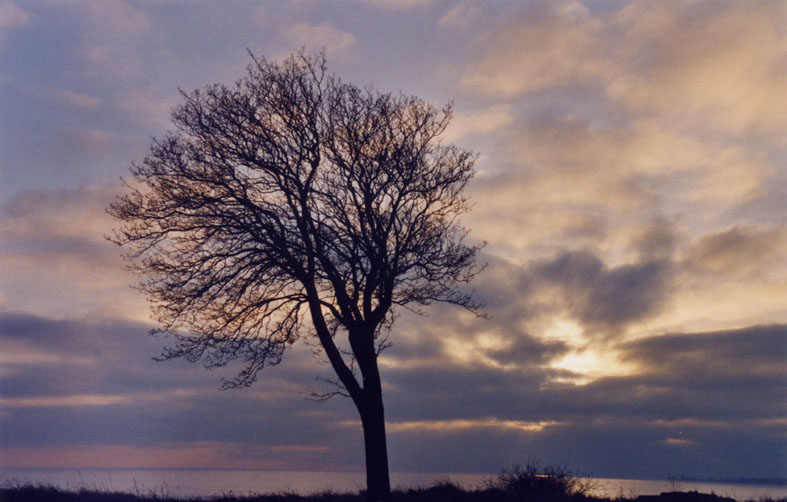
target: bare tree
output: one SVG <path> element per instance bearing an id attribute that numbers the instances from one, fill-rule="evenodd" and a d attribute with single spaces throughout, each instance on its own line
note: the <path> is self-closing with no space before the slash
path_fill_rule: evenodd
<path id="1" fill-rule="evenodd" d="M 466 233 L 456 218 L 468 209 L 463 190 L 473 174 L 474 154 L 439 140 L 451 117 L 450 107 L 438 109 L 416 97 L 386 94 L 345 83 L 327 73 L 324 54 L 313 56 L 300 52 L 280 64 L 253 57 L 245 76 L 232 86 L 214 85 L 183 95 L 185 102 L 172 112 L 176 131 L 153 141 L 148 157 L 132 167 L 133 181 L 125 184 L 128 192 L 109 207 L 109 212 L 123 223 L 110 240 L 130 248 L 129 266 L 141 275 L 140 288 L 147 293 L 162 332 L 177 338 L 161 357 L 203 361 L 208 366 L 222 366 L 235 359 L 246 363 L 240 374 L 225 386 L 251 386 L 264 366 L 279 363 L 286 348 L 300 337 L 315 336 L 338 378 L 336 392 L 350 396 L 359 412 L 364 432 L 368 495 L 372 500 L 388 499 L 390 491 L 381 382 L 377 361 L 399 306 L 415 310 L 436 301 L 455 304 L 475 311 L 477 307 L 458 287 L 478 273 L 474 261 L 479 247 L 465 244 Z"/>

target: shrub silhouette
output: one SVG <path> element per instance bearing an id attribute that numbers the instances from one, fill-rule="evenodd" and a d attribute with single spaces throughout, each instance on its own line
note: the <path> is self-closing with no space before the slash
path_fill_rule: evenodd
<path id="1" fill-rule="evenodd" d="M 541 467 L 536 461 L 530 461 L 525 466 L 516 465 L 510 470 L 504 470 L 495 478 L 488 483 L 488 488 L 505 493 L 506 499 L 515 502 L 555 502 L 572 500 L 587 499 L 593 487 L 593 480 L 575 475 L 562 467 L 554 466 Z"/>

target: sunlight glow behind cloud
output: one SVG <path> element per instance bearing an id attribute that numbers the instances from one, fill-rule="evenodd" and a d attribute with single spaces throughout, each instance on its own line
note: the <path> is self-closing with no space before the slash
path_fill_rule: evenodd
<path id="1" fill-rule="evenodd" d="M 511 420 L 501 420 L 494 418 L 483 418 L 485 419 L 468 420 L 464 419 L 450 420 L 395 421 L 390 422 L 386 424 L 386 429 L 392 433 L 412 431 L 431 431 L 435 432 L 450 431 L 454 432 L 470 429 L 505 429 L 529 432 L 540 432 L 549 427 L 561 424 L 555 421 L 543 422 L 530 422 Z M 341 424 L 345 426 L 360 427 L 360 421 L 348 421 Z"/>

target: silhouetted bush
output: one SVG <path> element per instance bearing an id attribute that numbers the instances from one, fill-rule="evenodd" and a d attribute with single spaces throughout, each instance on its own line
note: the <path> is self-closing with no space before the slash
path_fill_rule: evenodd
<path id="1" fill-rule="evenodd" d="M 594 486 L 593 480 L 576 475 L 561 467 L 550 466 L 542 467 L 535 461 L 531 461 L 524 466 L 516 465 L 510 470 L 504 470 L 495 478 L 488 482 L 488 489 L 501 491 L 506 494 L 506 499 L 515 502 L 557 502 L 573 500 L 588 499 Z"/>

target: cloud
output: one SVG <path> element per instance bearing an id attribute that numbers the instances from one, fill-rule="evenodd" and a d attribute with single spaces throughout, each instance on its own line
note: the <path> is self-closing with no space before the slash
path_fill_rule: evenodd
<path id="1" fill-rule="evenodd" d="M 438 364 L 439 356 L 461 366 L 482 367 L 524 375 L 533 372 L 533 386 L 540 387 L 563 383 L 587 384 L 600 378 L 633 374 L 638 368 L 620 359 L 615 344 L 637 333 L 641 326 L 658 319 L 672 301 L 675 290 L 675 273 L 679 265 L 674 261 L 672 227 L 660 220 L 646 230 L 634 246 L 650 246 L 632 261 L 613 265 L 606 264 L 601 256 L 589 250 L 565 251 L 519 264 L 490 255 L 482 257 L 489 265 L 474 281 L 474 297 L 484 304 L 490 319 L 480 318 L 447 308 L 432 307 L 427 321 L 404 319 L 397 324 L 395 343 L 397 350 L 402 340 L 419 348 L 394 358 L 386 354 L 380 363 L 396 371 Z M 432 340 L 427 346 L 416 340 Z"/>
<path id="2" fill-rule="evenodd" d="M 35 240 L 44 241 L 48 238 L 63 237 L 79 237 L 93 244 L 103 242 L 101 232 L 106 230 L 111 218 L 105 213 L 104 208 L 114 198 L 111 191 L 97 187 L 87 187 L 78 189 L 47 190 L 23 192 L 3 206 L 3 231 L 7 233 L 9 239 L 22 240 Z M 40 249 L 46 246 L 32 245 Z"/>
<path id="3" fill-rule="evenodd" d="M 82 394 L 48 397 L 22 397 L 0 398 L 0 408 L 51 407 L 72 407 L 95 406 L 104 406 L 162 401 L 194 394 L 194 391 L 187 391 L 182 389 L 169 392 L 150 392 L 123 394 Z"/>
<path id="4" fill-rule="evenodd" d="M 93 109 L 99 106 L 102 101 L 100 98 L 94 97 L 84 93 L 80 93 L 68 90 L 62 89 L 54 92 L 54 95 L 57 100 L 67 105 L 79 108 Z"/>
<path id="5" fill-rule="evenodd" d="M 686 252 L 686 264 L 694 268 L 713 274 L 722 274 L 726 276 L 755 273 L 765 276 L 774 272 L 774 268 L 778 268 L 787 248 L 787 236 L 783 229 L 768 227 L 734 226 L 734 227 L 700 236 Z"/>
<path id="6" fill-rule="evenodd" d="M 672 213 L 699 211 L 703 213 L 719 213 L 719 207 L 729 210 L 765 196 L 777 186 L 770 181 L 777 168 L 774 161 L 759 151 L 698 138 L 669 127 L 666 122 L 650 119 L 615 125 L 599 125 L 584 117 L 558 114 L 524 121 L 520 118 L 511 142 L 510 151 L 516 165 L 529 166 L 532 189 L 539 192 L 539 201 L 563 200 L 577 204 L 594 204 L 603 208 L 647 211 L 662 205 Z M 614 191 L 618 196 L 606 198 L 601 194 Z"/>
<path id="7" fill-rule="evenodd" d="M 485 418 L 487 419 L 463 420 L 459 419 L 455 420 L 435 420 L 390 422 L 386 425 L 386 429 L 394 434 L 411 430 L 426 431 L 466 431 L 472 429 L 511 429 L 519 431 L 538 432 L 542 431 L 547 427 L 553 426 L 559 424 L 556 422 L 529 422 L 513 420 L 500 420 L 493 418 Z M 354 422 L 353 424 L 360 426 L 361 422 Z"/>
<path id="8" fill-rule="evenodd" d="M 612 266 L 590 251 L 566 252 L 520 265 L 492 256 L 484 256 L 489 266 L 474 281 L 474 297 L 485 305 L 485 311 L 491 318 L 480 318 L 446 307 L 434 306 L 425 319 L 404 317 L 396 325 L 393 349 L 385 353 L 381 361 L 387 372 L 416 371 L 446 363 L 468 369 L 485 368 L 492 372 L 505 372 L 537 388 L 567 383 L 587 384 L 604 377 L 634 374 L 637 368 L 621 359 L 615 345 L 637 331 L 638 326 L 658 317 L 673 296 L 675 265 L 670 257 L 671 245 L 666 250 L 642 254 L 640 261 Z M 386 381 L 395 388 L 401 386 L 395 379 Z"/>
<path id="9" fill-rule="evenodd" d="M 170 93 L 161 93 L 155 90 L 150 89 L 146 90 L 138 90 L 123 92 L 117 98 L 117 104 L 139 123 L 154 130 L 164 131 L 172 128 L 171 111 L 174 105 Z"/>
<path id="10" fill-rule="evenodd" d="M 656 110 L 667 115 L 707 121 L 705 126 L 737 133 L 749 130 L 772 133 L 784 129 L 787 98 L 781 83 L 787 78 L 787 67 L 783 63 L 787 50 L 783 24 L 778 20 L 786 14 L 784 4 L 777 1 L 763 1 L 750 4 L 732 2 L 719 8 L 710 4 L 661 4 L 655 7 L 644 2 L 634 2 L 621 9 L 611 18 L 611 27 L 623 29 L 622 38 L 636 43 L 629 54 L 624 54 L 626 73 L 608 86 L 610 96 L 636 110 Z"/>
<path id="11" fill-rule="evenodd" d="M 778 211 L 773 204 L 784 185 L 778 166 L 779 150 L 743 144 L 731 148 L 725 141 L 686 134 L 662 120 L 652 119 L 605 123 L 599 123 L 598 113 L 569 115 L 559 109 L 534 112 L 512 107 L 512 120 L 496 133 L 501 140 L 491 157 L 479 160 L 481 173 L 469 188 L 475 206 L 466 218 L 474 237 L 492 243 L 491 251 L 511 259 L 548 256 L 567 250 L 595 249 L 608 254 L 615 263 L 636 260 L 642 246 L 633 242 L 651 221 L 667 220 L 676 229 L 671 247 L 678 249 L 686 244 L 685 236 L 719 230 L 737 218 L 752 224 L 771 220 L 778 225 Z M 564 101 L 557 99 L 555 105 L 558 109 Z"/>
<path id="12" fill-rule="evenodd" d="M 431 0 L 372 0 L 372 4 L 391 10 L 408 10 L 425 7 L 434 2 Z"/>
<path id="13" fill-rule="evenodd" d="M 594 246 L 605 239 L 610 229 L 605 208 L 629 211 L 646 202 L 648 196 L 625 182 L 594 176 L 592 172 L 565 174 L 557 171 L 523 168 L 508 172 L 492 173 L 474 180 L 470 191 L 474 205 L 472 212 L 464 218 L 474 238 L 491 243 L 490 251 L 513 260 L 520 260 L 524 257 L 537 257 L 559 252 L 568 245 L 573 247 Z M 617 197 L 603 197 L 604 189 L 613 191 Z"/>
<path id="14" fill-rule="evenodd" d="M 689 238 L 681 237 L 673 255 L 674 279 L 671 291 L 670 308 L 641 326 L 642 330 L 663 329 L 675 330 L 686 329 L 719 329 L 744 325 L 787 321 L 787 312 L 780 291 L 787 287 L 787 264 L 782 258 L 787 250 L 784 231 L 781 227 L 764 223 L 740 224 L 713 229 Z"/>
<path id="15" fill-rule="evenodd" d="M 443 14 L 438 21 L 438 27 L 442 29 L 461 30 L 467 28 L 474 20 L 479 13 L 481 7 L 475 3 L 462 2 L 453 6 Z"/>
<path id="16" fill-rule="evenodd" d="M 598 44 L 596 40 L 599 26 L 579 2 L 555 2 L 541 2 L 524 9 L 515 19 L 511 18 L 489 36 L 486 55 L 470 65 L 461 83 L 464 87 L 499 96 L 510 97 L 556 85 L 571 85 L 596 76 L 606 70 L 606 63 L 594 53 Z"/>
<path id="17" fill-rule="evenodd" d="M 68 317 L 90 313 L 114 311 L 132 317 L 147 319 L 147 308 L 141 295 L 128 288 L 134 281 L 131 275 L 124 271 L 119 250 L 103 238 L 110 233 L 114 223 L 104 210 L 114 198 L 114 191 L 105 187 L 88 187 L 76 189 L 46 190 L 23 192 L 5 204 L 0 211 L 0 233 L 2 240 L 0 251 L 3 256 L 1 289 L 6 298 L 5 309 L 32 310 L 41 314 L 56 315 Z"/>
<path id="18" fill-rule="evenodd" d="M 663 217 L 656 217 L 637 232 L 633 232 L 631 245 L 639 250 L 641 257 L 645 260 L 658 260 L 670 257 L 674 252 L 679 242 L 679 233 L 675 223 Z"/>
<path id="19" fill-rule="evenodd" d="M 456 112 L 445 134 L 445 141 L 455 142 L 467 136 L 474 135 L 494 133 L 507 126 L 513 121 L 510 105 L 505 104 L 501 105 L 496 105 L 480 111 L 460 113 Z"/>
<path id="20" fill-rule="evenodd" d="M 670 263 L 666 261 L 650 261 L 608 268 L 598 257 L 588 252 L 567 252 L 552 260 L 534 265 L 534 273 L 537 278 L 547 284 L 558 286 L 565 297 L 573 316 L 588 326 L 600 325 L 607 329 L 620 328 L 631 322 L 653 315 L 659 311 L 667 297 L 670 274 Z"/>
<path id="21" fill-rule="evenodd" d="M 153 22 L 145 12 L 122 0 L 107 1 L 86 3 L 79 6 L 85 26 L 78 52 L 87 64 L 87 75 L 103 78 L 107 75 L 117 78 L 128 78 L 141 72 L 143 65 L 144 56 L 140 50 L 140 46 L 153 36 Z"/>
<path id="22" fill-rule="evenodd" d="M 29 22 L 31 18 L 31 14 L 27 11 L 19 7 L 12 1 L 5 0 L 0 5 L 0 36 L 9 31 L 16 28 L 20 28 L 26 26 Z"/>
<path id="23" fill-rule="evenodd" d="M 697 363 L 707 368 L 715 375 L 724 374 L 731 378 L 742 373 L 751 375 L 762 372 L 767 376 L 775 379 L 787 377 L 787 372 L 781 363 L 787 352 L 787 325 L 765 325 L 729 330 L 698 333 L 688 333 L 668 334 L 630 342 L 625 346 L 630 357 L 646 362 L 653 371 L 679 379 L 692 372 L 697 378 L 703 378 L 704 373 L 697 370 Z M 708 353 L 709 357 L 703 357 L 703 353 Z M 736 364 L 730 365 L 733 360 Z"/>
<path id="24" fill-rule="evenodd" d="M 630 342 L 623 347 L 625 357 L 636 361 L 642 371 L 634 380 L 638 382 L 643 393 L 653 397 L 653 404 L 672 402 L 674 406 L 667 415 L 662 410 L 663 418 L 686 419 L 711 419 L 783 420 L 783 399 L 781 390 L 787 381 L 787 375 L 783 363 L 787 353 L 787 325 L 768 325 L 713 332 L 663 335 Z"/>
<path id="25" fill-rule="evenodd" d="M 517 139 L 520 145 L 516 152 L 523 162 L 565 170 L 593 168 L 596 172 L 609 171 L 618 173 L 621 177 L 634 175 L 667 176 L 704 166 L 712 160 L 712 146 L 668 128 L 657 120 L 640 120 L 623 126 L 619 124 L 605 125 L 593 123 L 591 119 L 576 115 L 550 114 L 526 122 Z"/>
<path id="26" fill-rule="evenodd" d="M 719 152 L 687 195 L 688 200 L 704 205 L 715 207 L 722 205 L 726 207 L 741 205 L 766 196 L 774 187 L 770 184 L 775 166 L 761 155 L 751 155 L 743 149 L 738 147 L 728 147 Z"/>
<path id="27" fill-rule="evenodd" d="M 443 323 L 442 316 L 412 324 L 407 318 L 394 347 L 383 358 L 405 362 L 420 354 L 415 365 L 382 365 L 393 465 L 407 465 L 414 470 L 443 469 L 488 472 L 521 460 L 522 451 L 537 451 L 547 462 L 571 462 L 573 469 L 592 469 L 595 475 L 632 472 L 618 465 L 644 446 L 672 456 L 672 465 L 710 465 L 713 472 L 726 472 L 744 460 L 755 472 L 769 472 L 784 459 L 784 451 L 740 446 L 783 444 L 780 394 L 787 376 L 781 363 L 787 354 L 787 330 L 781 324 L 721 332 L 660 335 L 620 344 L 621 354 L 640 369 L 636 374 L 605 377 L 583 385 L 543 385 L 553 372 L 535 350 L 507 359 L 508 365 L 491 365 L 478 358 L 468 364 L 447 357 L 443 343 L 462 343 L 473 337 L 452 326 L 440 331 L 429 328 Z M 281 366 L 267 368 L 258 383 L 246 390 L 219 392 L 217 374 L 184 362 L 156 363 L 149 358 L 161 348 L 162 340 L 147 336 L 145 324 L 109 319 L 57 320 L 20 313 L 1 313 L 0 318 L 0 347 L 4 352 L 9 343 L 22 344 L 29 353 L 58 356 L 3 363 L 0 424 L 5 432 L 0 449 L 7 466 L 225 467 L 242 468 L 358 468 L 363 465 L 361 437 L 356 415 L 349 400 L 336 399 L 320 405 L 304 400 L 301 393 L 327 365 L 317 367 L 308 347 L 295 346 Z M 653 475 L 667 475 L 659 461 L 644 461 L 636 466 Z M 675 438 L 691 442 L 698 450 L 674 452 Z M 459 454 L 477 446 L 480 455 Z M 600 447 L 606 458 L 595 458 Z M 405 332 L 415 328 L 417 337 Z"/>
<path id="28" fill-rule="evenodd" d="M 210 469 L 217 465 L 221 465 L 236 469 L 263 470 L 290 470 L 300 465 L 297 447 L 288 449 L 278 446 L 263 448 L 256 448 L 258 457 L 250 459 L 241 458 L 246 453 L 238 444 L 225 442 L 192 441 L 148 446 L 116 444 L 77 446 L 72 445 L 41 448 L 20 447 L 0 449 L 3 454 L 0 466 L 18 468 L 125 468 L 132 467 L 146 469 L 171 468 L 175 466 L 188 469 Z"/>
<path id="29" fill-rule="evenodd" d="M 446 465 L 432 452 L 455 459 L 450 468 L 481 472 L 489 464 L 521 461 L 521 451 L 535 451 L 551 461 L 563 461 L 601 476 L 612 465 L 617 473 L 629 472 L 632 456 L 643 447 L 671 458 L 671 464 L 693 469 L 707 465 L 710 472 L 736 472 L 741 462 L 723 460 L 744 452 L 752 462 L 752 472 L 769 468 L 760 456 L 766 450 L 774 462 L 783 462 L 786 454 L 766 445 L 784 442 L 780 427 L 784 426 L 781 392 L 787 375 L 781 363 L 787 353 L 787 331 L 783 325 L 774 325 L 721 332 L 660 334 L 617 346 L 624 361 L 637 367 L 637 371 L 626 375 L 607 376 L 580 386 L 569 383 L 543 386 L 549 372 L 532 365 L 534 359 L 521 359 L 521 371 L 504 370 L 481 364 L 456 366 L 438 365 L 385 370 L 386 379 L 394 384 L 396 390 L 387 393 L 387 410 L 392 427 L 392 451 L 408 465 L 423 469 Z M 637 458 L 636 468 L 662 476 L 668 473 L 657 459 Z M 697 449 L 682 454 L 668 448 L 688 445 L 690 441 Z M 470 449 L 480 451 L 480 457 L 459 454 Z M 759 446 L 741 448 L 746 443 Z"/>
<path id="30" fill-rule="evenodd" d="M 304 23 L 295 23 L 284 31 L 285 37 L 295 46 L 305 47 L 309 51 L 321 50 L 324 47 L 329 55 L 338 55 L 345 54 L 355 46 L 356 40 L 353 34 L 339 29 L 327 23 L 316 25 Z"/>
<path id="31" fill-rule="evenodd" d="M 59 320 L 22 313 L 4 312 L 0 314 L 0 341 L 5 349 L 27 356 L 4 362 L 3 406 L 21 407 L 120 404 L 129 401 L 123 397 L 124 391 L 139 392 L 178 390 L 178 382 L 174 379 L 158 382 L 156 378 L 162 375 L 161 369 L 152 364 L 151 357 L 160 353 L 159 343 L 148 339 L 146 325 L 116 320 L 110 322 L 104 319 L 84 320 L 77 319 Z M 136 374 L 143 367 L 147 368 L 147 374 Z"/>
<path id="32" fill-rule="evenodd" d="M 787 47 L 779 21 L 785 14 L 782 2 L 768 1 L 745 4 L 731 2 L 720 6 L 708 3 L 664 3 L 654 6 L 647 2 L 630 2 L 612 11 L 591 13 L 579 2 L 538 2 L 507 21 L 489 37 L 485 54 L 469 65 L 462 82 L 465 87 L 490 94 L 509 97 L 551 89 L 583 88 L 585 92 L 603 89 L 602 96 L 636 113 L 657 114 L 674 119 L 686 120 L 705 129 L 741 133 L 749 130 L 774 134 L 785 127 L 787 100 L 781 84 L 787 76 L 783 60 Z"/>
<path id="33" fill-rule="evenodd" d="M 146 335 L 150 325 L 108 318 L 92 318 L 59 320 L 20 313 L 1 312 L 0 317 L 0 351 L 33 356 L 3 360 L 0 369 L 0 426 L 4 431 L 0 443 L 4 465 L 83 466 L 100 466 L 105 456 L 102 451 L 128 451 L 129 455 L 119 457 L 112 465 L 120 467 L 228 467 L 247 468 L 311 466 L 316 469 L 329 468 L 334 457 L 334 467 L 354 465 L 363 447 L 344 453 L 347 444 L 359 441 L 354 429 L 339 425 L 355 416 L 351 403 L 334 402 L 321 407 L 302 398 L 321 370 L 308 347 L 300 346 L 288 352 L 287 365 L 267 369 L 255 388 L 224 392 L 218 390 L 220 382 L 217 371 L 209 372 L 185 361 L 155 362 L 150 357 L 159 353 L 166 341 Z M 201 448 L 206 441 L 220 449 L 214 456 L 206 453 L 197 465 L 178 452 L 185 448 Z M 73 459 L 57 453 L 65 444 L 75 452 Z M 230 367 L 219 372 L 229 378 L 237 368 Z M 151 448 L 161 449 L 160 455 L 148 456 Z"/>
<path id="34" fill-rule="evenodd" d="M 627 248 L 633 232 L 650 220 L 675 217 L 692 211 L 716 213 L 721 203 L 728 208 L 742 203 L 738 196 L 742 190 L 752 194 L 766 182 L 765 171 L 749 169 L 745 183 L 736 183 L 737 191 L 728 197 L 720 193 L 700 208 L 694 207 L 700 202 L 692 188 L 710 192 L 704 177 L 718 175 L 717 167 L 721 153 L 714 146 L 665 128 L 657 122 L 641 121 L 625 125 L 598 125 L 588 118 L 549 113 L 514 117 L 512 123 L 506 125 L 503 136 L 507 144 L 494 155 L 496 160 L 482 164 L 488 170 L 470 186 L 475 208 L 467 217 L 477 237 L 493 243 L 496 251 L 511 255 L 543 255 L 546 251 L 557 252 L 563 247 L 577 248 L 598 246 Z"/>
<path id="35" fill-rule="evenodd" d="M 122 0 L 112 0 L 100 2 L 91 2 L 86 5 L 87 12 L 90 18 L 90 22 L 107 37 L 133 37 L 145 35 L 153 28 L 152 20 L 142 11 L 135 8 L 130 4 Z"/>

